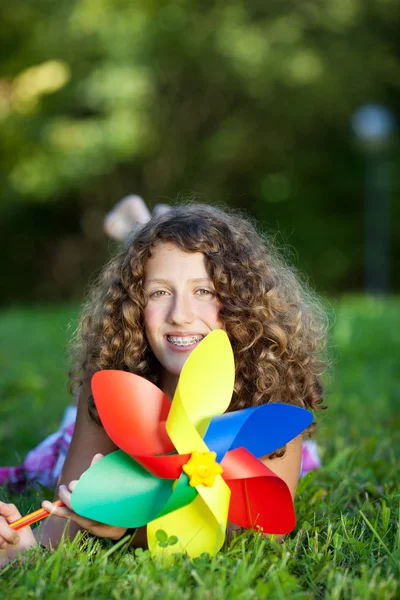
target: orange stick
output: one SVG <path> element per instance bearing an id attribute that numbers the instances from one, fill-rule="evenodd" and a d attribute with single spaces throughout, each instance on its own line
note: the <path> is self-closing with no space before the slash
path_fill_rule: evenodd
<path id="1" fill-rule="evenodd" d="M 22 528 L 32 524 L 44 518 L 49 517 L 50 513 L 44 509 L 40 509 L 33 512 L 11 523 L 9 526 L 15 530 L 23 529 Z M 66 505 L 59 500 L 58 500 L 53 503 L 58 506 L 64 506 Z"/>

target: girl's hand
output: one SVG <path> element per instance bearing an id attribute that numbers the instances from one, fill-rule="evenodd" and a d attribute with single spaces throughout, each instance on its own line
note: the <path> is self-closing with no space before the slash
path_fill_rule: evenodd
<path id="1" fill-rule="evenodd" d="M 42 507 L 52 515 L 64 518 L 73 522 L 90 533 L 98 537 L 104 537 L 116 540 L 120 539 L 126 531 L 126 528 L 115 527 L 108 525 L 80 516 L 72 510 L 71 503 L 71 494 L 78 481 L 76 480 L 70 482 L 68 486 L 62 485 L 59 488 L 59 499 L 67 506 L 63 507 L 56 506 L 52 502 L 46 501 L 42 502 Z M 96 454 L 92 460 L 91 466 L 104 456 L 101 454 Z"/>
<path id="2" fill-rule="evenodd" d="M 14 504 L 8 504 L 0 501 L 0 568 L 4 566 L 18 555 L 25 550 L 36 545 L 37 542 L 30 527 L 26 527 L 17 531 L 11 528 L 9 524 L 21 518 L 21 514 Z"/>

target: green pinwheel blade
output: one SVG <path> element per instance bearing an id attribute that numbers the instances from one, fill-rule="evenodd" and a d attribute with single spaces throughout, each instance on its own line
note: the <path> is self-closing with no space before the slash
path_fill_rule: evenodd
<path id="1" fill-rule="evenodd" d="M 195 487 L 190 486 L 188 476 L 183 472 L 180 477 L 174 485 L 174 490 L 167 503 L 158 517 L 160 517 L 179 509 L 188 504 L 194 500 L 198 493 Z"/>
<path id="2" fill-rule="evenodd" d="M 91 519 L 114 526 L 130 528 L 143 526 L 153 519 L 157 517 L 167 503 L 172 493 L 172 481 L 155 477 L 148 472 L 123 451 L 119 450 L 106 456 L 94 464 L 82 475 L 71 496 L 72 509 L 78 514 Z"/>

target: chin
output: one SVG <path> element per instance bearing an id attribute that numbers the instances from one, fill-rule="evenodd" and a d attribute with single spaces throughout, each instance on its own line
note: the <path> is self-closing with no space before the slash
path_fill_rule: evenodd
<path id="1" fill-rule="evenodd" d="M 189 355 L 183 358 L 183 357 L 178 361 L 171 361 L 165 364 L 165 368 L 170 374 L 175 376 L 179 376 L 186 361 Z"/>

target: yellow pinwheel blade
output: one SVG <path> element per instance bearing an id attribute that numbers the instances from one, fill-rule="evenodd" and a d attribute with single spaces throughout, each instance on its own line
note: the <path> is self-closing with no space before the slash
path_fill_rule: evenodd
<path id="1" fill-rule="evenodd" d="M 202 486 L 198 486 L 199 495 L 188 505 L 150 522 L 147 527 L 148 546 L 152 554 L 169 554 L 185 552 L 192 558 L 198 556 L 204 552 L 214 555 L 222 546 L 224 542 L 230 495 L 230 490 L 221 476 L 217 476 L 213 488 L 206 488 Z M 176 544 L 165 547 L 161 547 L 156 537 L 157 530 L 164 530 L 168 536 L 175 536 L 179 539 Z M 206 498 L 202 497 L 205 490 Z"/>
<path id="2" fill-rule="evenodd" d="M 233 353 L 226 333 L 222 330 L 216 330 L 209 333 L 188 358 L 181 372 L 178 384 L 167 421 L 166 426 L 169 436 L 179 453 L 204 452 L 208 450 L 202 439 L 212 418 L 225 412 L 231 400 L 235 374 Z"/>
<path id="3" fill-rule="evenodd" d="M 188 358 L 182 370 L 166 424 L 168 434 L 179 454 L 210 451 L 202 439 L 212 418 L 223 413 L 228 407 L 231 399 L 235 375 L 233 354 L 227 334 L 221 330 L 214 330 L 204 339 Z M 148 524 L 148 540 L 150 551 L 166 553 L 187 552 L 192 558 L 204 552 L 214 554 L 220 549 L 224 540 L 231 491 L 221 476 L 217 475 L 211 488 L 201 484 L 196 486 L 198 494 L 192 503 L 157 519 Z M 177 545 L 161 548 L 155 534 L 159 529 L 163 530 L 170 536 L 177 536 L 179 540 Z"/>

